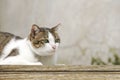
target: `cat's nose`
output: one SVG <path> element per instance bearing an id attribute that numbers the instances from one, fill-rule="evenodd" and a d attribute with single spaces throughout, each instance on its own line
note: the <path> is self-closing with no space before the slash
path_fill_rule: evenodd
<path id="1" fill-rule="evenodd" d="M 54 49 L 56 49 L 56 46 L 54 45 L 51 47 Z"/>

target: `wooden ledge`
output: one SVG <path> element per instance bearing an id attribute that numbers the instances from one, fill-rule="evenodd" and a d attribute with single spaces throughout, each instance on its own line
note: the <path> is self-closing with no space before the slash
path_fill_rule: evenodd
<path id="1" fill-rule="evenodd" d="M 0 80 L 120 80 L 120 66 L 0 66 Z"/>

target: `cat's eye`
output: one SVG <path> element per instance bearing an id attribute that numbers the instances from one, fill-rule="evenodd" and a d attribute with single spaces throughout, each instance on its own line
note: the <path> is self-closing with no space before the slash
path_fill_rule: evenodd
<path id="1" fill-rule="evenodd" d="M 58 43 L 60 42 L 60 39 L 56 39 L 55 42 Z"/>
<path id="2" fill-rule="evenodd" d="M 45 43 L 49 43 L 49 40 L 47 39 L 44 40 Z"/>

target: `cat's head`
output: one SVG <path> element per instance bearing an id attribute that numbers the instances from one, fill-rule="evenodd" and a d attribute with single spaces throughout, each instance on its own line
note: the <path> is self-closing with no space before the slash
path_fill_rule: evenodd
<path id="1" fill-rule="evenodd" d="M 58 47 L 60 43 L 60 38 L 57 32 L 58 28 L 58 27 L 60 24 L 57 25 L 51 28 L 41 27 L 38 26 L 34 24 L 33 26 L 32 24 L 31 32 L 29 36 L 30 46 L 35 53 L 42 56 L 52 55 L 56 50 Z"/>

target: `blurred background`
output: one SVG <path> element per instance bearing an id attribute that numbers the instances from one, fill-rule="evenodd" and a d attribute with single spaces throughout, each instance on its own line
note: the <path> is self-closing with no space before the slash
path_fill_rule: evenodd
<path id="1" fill-rule="evenodd" d="M 62 63 L 70 65 L 99 65 L 104 64 L 102 65 L 109 64 L 120 64 L 120 57 L 119 59 L 120 51 L 120 0 L 0 0 L 0 31 L 3 31 L 13 33 L 20 36 L 25 37 L 30 33 L 30 31 L 32 24 L 36 24 L 42 27 L 44 26 L 48 27 L 52 27 L 58 24 L 58 23 L 62 23 L 59 29 L 59 34 L 61 38 L 61 44 L 59 50 L 57 51 L 58 57 L 58 63 Z"/>

